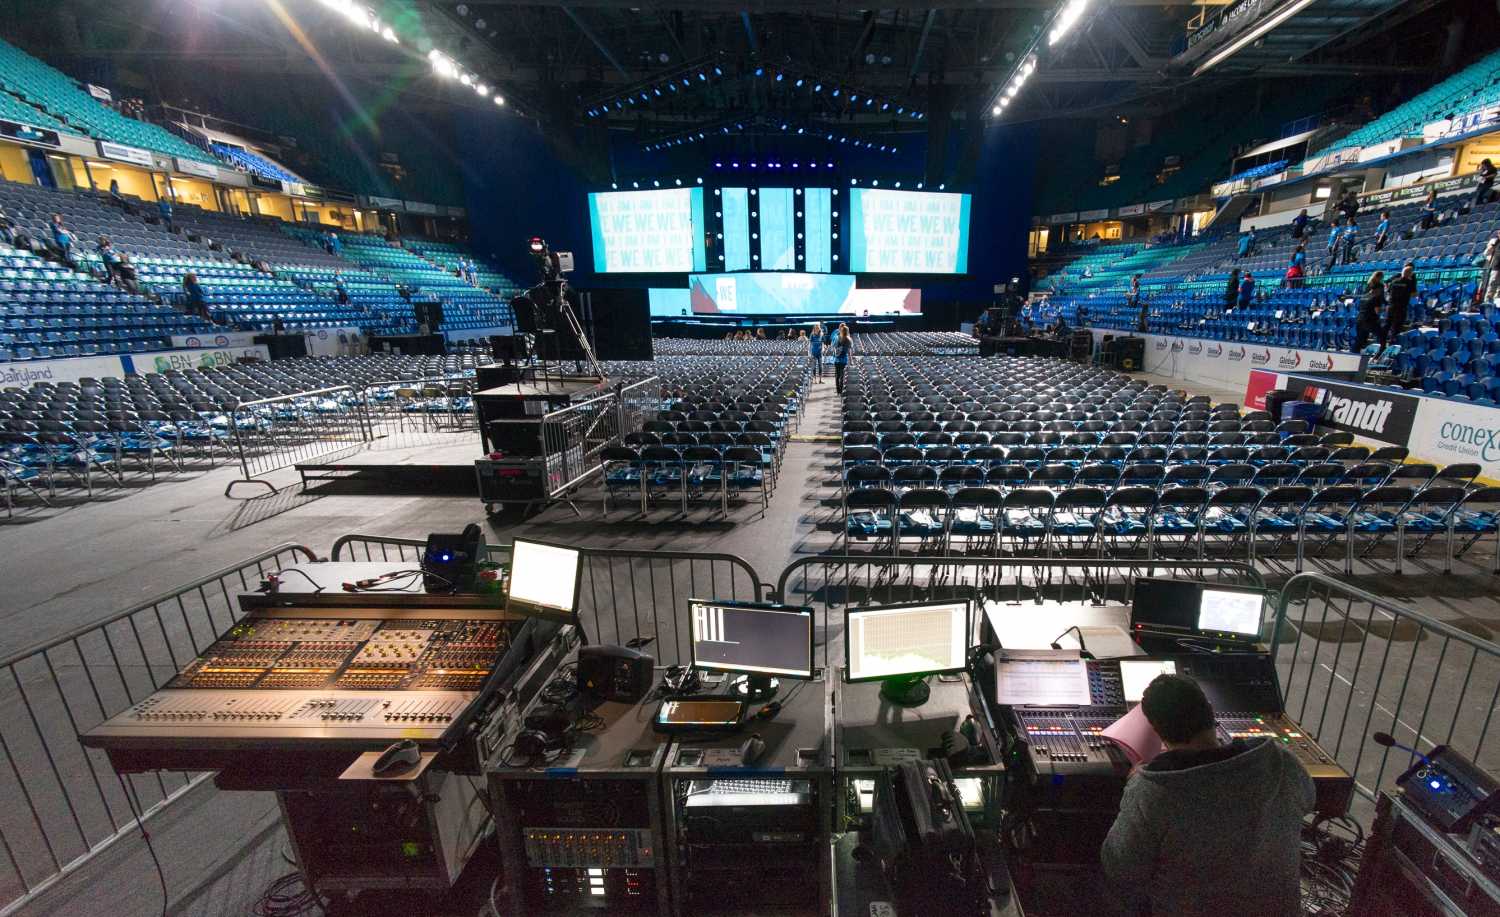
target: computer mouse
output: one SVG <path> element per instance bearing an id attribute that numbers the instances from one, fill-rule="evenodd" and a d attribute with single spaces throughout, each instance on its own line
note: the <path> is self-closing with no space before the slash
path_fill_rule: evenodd
<path id="1" fill-rule="evenodd" d="M 741 749 L 741 763 L 746 766 L 756 764 L 766 751 L 766 744 L 759 734 L 753 734 L 746 741 Z"/>
<path id="2" fill-rule="evenodd" d="M 421 758 L 419 746 L 412 739 L 405 739 L 394 743 L 383 751 L 372 767 L 372 773 L 379 777 L 406 771 L 418 764 Z"/>

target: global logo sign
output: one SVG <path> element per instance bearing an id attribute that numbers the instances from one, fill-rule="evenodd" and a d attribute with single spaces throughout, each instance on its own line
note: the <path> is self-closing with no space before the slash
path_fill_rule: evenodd
<path id="1" fill-rule="evenodd" d="M 1208 347 L 1206 353 L 1209 358 L 1218 358 L 1223 355 L 1224 351 L 1222 344 L 1215 344 Z"/>
<path id="2" fill-rule="evenodd" d="M 1313 370 L 1324 371 L 1330 371 L 1333 367 L 1333 361 L 1331 355 L 1325 355 L 1322 357 L 1312 357 L 1309 361 L 1309 368 Z"/>
<path id="3" fill-rule="evenodd" d="M 1251 355 L 1251 361 L 1253 365 L 1265 365 L 1269 363 L 1271 359 L 1271 353 L 1267 347 L 1262 352 Z"/>
<path id="4" fill-rule="evenodd" d="M 1293 351 L 1283 354 L 1278 360 L 1278 364 L 1281 368 L 1294 369 L 1300 367 L 1302 360 L 1300 351 Z"/>
<path id="5" fill-rule="evenodd" d="M 1168 350 L 1169 342 L 1164 339 L 1157 339 L 1154 344 L 1154 349 L 1158 351 Z"/>
<path id="6" fill-rule="evenodd" d="M 1500 461 L 1500 428 L 1486 427 L 1451 421 L 1446 421 L 1440 425 L 1439 434 L 1440 444 L 1462 455 L 1477 457 L 1486 463 Z"/>
<path id="7" fill-rule="evenodd" d="M 1187 353 L 1191 355 L 1199 355 L 1203 353 L 1204 345 L 1201 341 L 1197 341 L 1187 347 Z"/>
<path id="8" fill-rule="evenodd" d="M 1181 352 L 1184 348 L 1184 342 L 1178 340 L 1171 343 L 1171 351 L 1174 353 Z"/>
<path id="9" fill-rule="evenodd" d="M 1236 350 L 1229 350 L 1228 359 L 1232 362 L 1242 361 L 1246 355 L 1246 349 L 1242 347 Z"/>
<path id="10" fill-rule="evenodd" d="M 326 329 L 320 329 L 318 332 L 318 338 L 321 340 L 328 340 L 328 333 Z"/>

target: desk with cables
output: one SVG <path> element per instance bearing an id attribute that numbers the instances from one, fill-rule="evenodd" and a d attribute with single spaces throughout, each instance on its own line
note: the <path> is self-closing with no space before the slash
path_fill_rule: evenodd
<path id="1" fill-rule="evenodd" d="M 821 672 L 813 681 L 783 681 L 776 698 L 783 706 L 773 719 L 755 722 L 732 734 L 674 736 L 661 776 L 667 823 L 666 851 L 672 874 L 676 916 L 785 907 L 805 908 L 815 888 L 819 914 L 829 913 L 831 896 L 831 827 L 833 763 L 828 680 Z M 740 749 L 752 733 L 764 740 L 765 752 L 752 765 L 741 764 Z"/>
<path id="2" fill-rule="evenodd" d="M 566 665 L 541 693 L 485 769 L 496 818 L 496 833 L 506 871 L 507 914 L 635 913 L 665 915 L 670 911 L 661 844 L 665 830 L 658 783 L 669 740 L 651 729 L 658 701 L 587 705 L 576 696 L 571 667 Z M 558 745 L 526 758 L 516 747 L 522 728 L 545 708 L 556 705 L 569 709 L 571 723 Z"/>

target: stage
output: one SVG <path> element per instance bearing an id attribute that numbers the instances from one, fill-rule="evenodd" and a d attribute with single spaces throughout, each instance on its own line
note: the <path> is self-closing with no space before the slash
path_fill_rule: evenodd
<path id="1" fill-rule="evenodd" d="M 301 478 L 304 491 L 314 488 L 343 489 L 373 494 L 424 495 L 437 494 L 479 497 L 474 461 L 482 457 L 476 435 L 472 431 L 453 435 L 454 440 L 396 449 L 375 448 L 333 461 L 298 463 L 296 468 Z"/>

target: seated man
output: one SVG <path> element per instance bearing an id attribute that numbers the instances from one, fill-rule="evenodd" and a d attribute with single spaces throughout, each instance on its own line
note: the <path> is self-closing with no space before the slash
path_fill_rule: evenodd
<path id="1" fill-rule="evenodd" d="M 1292 754 L 1270 739 L 1218 744 L 1213 709 L 1197 683 L 1182 676 L 1161 675 L 1147 687 L 1140 702 L 1147 719 L 1167 749 L 1135 772 L 1125 788 L 1120 811 L 1101 850 L 1104 874 L 1117 893 L 1135 908 L 1146 903 L 1155 917 L 1294 917 L 1300 913 L 1300 837 L 1304 815 L 1314 806 L 1315 792 L 1310 776 Z"/>

